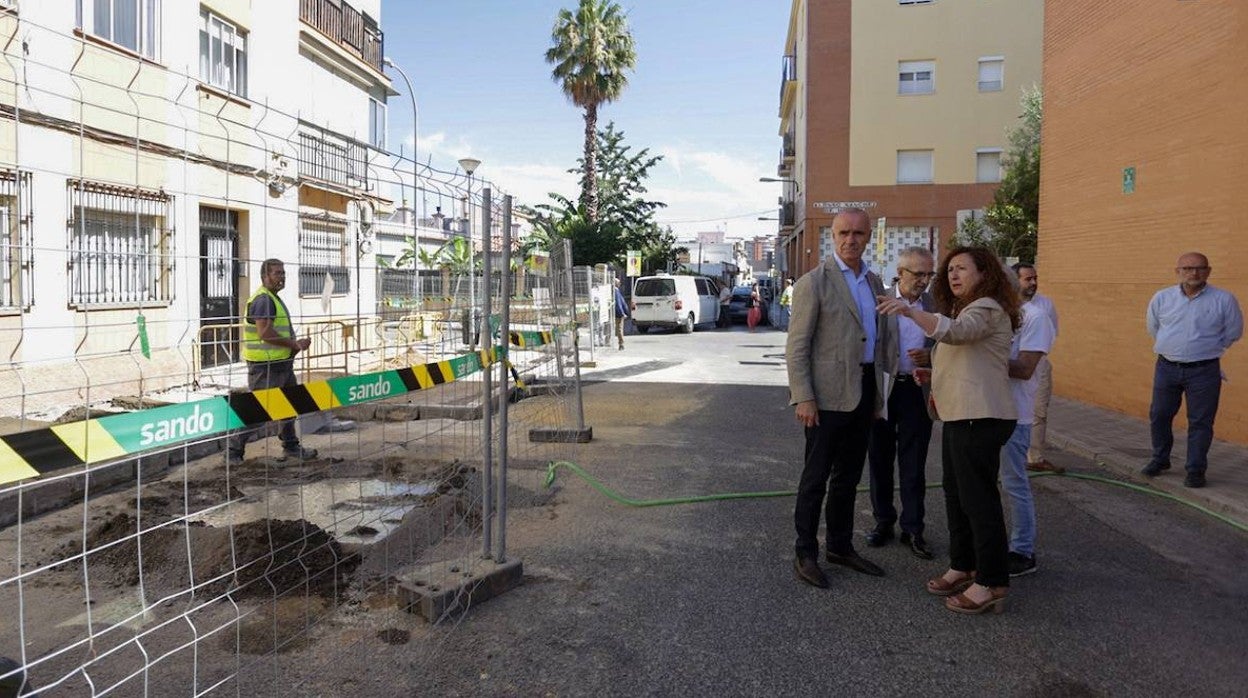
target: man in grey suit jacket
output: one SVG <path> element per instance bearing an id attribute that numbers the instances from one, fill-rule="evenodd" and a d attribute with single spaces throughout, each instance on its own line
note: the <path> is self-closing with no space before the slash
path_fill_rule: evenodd
<path id="1" fill-rule="evenodd" d="M 872 509 L 876 524 L 875 529 L 865 535 L 868 547 L 881 547 L 894 537 L 893 526 L 899 520 L 893 492 L 895 460 L 900 486 L 902 542 L 920 559 L 932 559 L 933 555 L 924 537 L 925 497 L 925 469 L 932 429 L 927 403 L 929 387 L 916 381 L 915 368 L 930 367 L 930 350 L 934 343 L 912 319 L 894 314 L 884 319 L 889 330 L 882 355 L 885 379 L 883 398 L 886 408 L 882 417 L 874 422 L 870 435 L 868 455 Z M 892 295 L 921 310 L 935 312 L 935 301 L 925 290 L 934 276 L 933 254 L 925 247 L 909 247 L 899 255 L 895 284 Z"/>
<path id="2" fill-rule="evenodd" d="M 855 553 L 852 543 L 854 503 L 867 452 L 867 435 L 873 418 L 882 408 L 877 357 L 882 346 L 881 325 L 875 312 L 876 296 L 883 294 L 883 285 L 861 258 L 871 237 L 870 219 L 862 209 L 845 209 L 835 216 L 832 226 L 834 254 L 821 265 L 801 277 L 795 285 L 786 354 L 791 400 L 797 420 L 805 429 L 805 460 L 795 507 L 796 542 L 794 568 L 798 579 L 824 589 L 829 584 L 818 564 L 818 528 L 826 494 L 826 561 L 880 577 L 884 571 Z"/>

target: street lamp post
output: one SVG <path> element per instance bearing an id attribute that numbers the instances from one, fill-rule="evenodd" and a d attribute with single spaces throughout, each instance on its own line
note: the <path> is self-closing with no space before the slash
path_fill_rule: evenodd
<path id="1" fill-rule="evenodd" d="M 475 276 L 475 246 L 473 240 L 473 230 L 471 210 L 472 201 L 471 197 L 472 179 L 474 171 L 482 164 L 479 160 L 469 157 L 458 159 L 459 166 L 467 173 L 467 196 L 464 210 L 469 253 L 470 298 L 469 321 L 470 325 L 469 334 L 474 338 L 470 343 L 475 346 L 475 331 L 477 307 Z"/>
<path id="2" fill-rule="evenodd" d="M 413 113 L 413 145 L 412 150 L 413 172 L 413 187 L 411 203 L 413 239 L 413 263 L 416 306 L 418 310 L 423 309 L 423 289 L 420 282 L 419 269 L 419 245 L 420 241 L 419 230 L 419 220 L 416 214 L 416 205 L 418 189 L 418 159 L 417 154 L 418 132 L 418 109 L 413 87 L 406 73 L 389 57 L 384 57 L 384 64 L 396 70 L 400 75 L 407 86 Z"/>

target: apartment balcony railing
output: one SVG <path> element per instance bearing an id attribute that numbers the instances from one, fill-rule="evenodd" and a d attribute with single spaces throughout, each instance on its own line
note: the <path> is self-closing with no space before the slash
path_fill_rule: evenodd
<path id="1" fill-rule="evenodd" d="M 302 121 L 303 130 L 299 134 L 298 164 L 300 177 L 318 180 L 353 189 L 369 189 L 368 164 L 368 145 Z"/>
<path id="2" fill-rule="evenodd" d="M 795 137 L 793 133 L 786 133 L 783 137 L 782 151 L 781 155 L 782 159 L 791 159 L 795 157 Z"/>
<path id="3" fill-rule="evenodd" d="M 785 91 L 797 80 L 797 56 L 791 54 L 783 56 L 782 65 L 782 77 L 780 89 L 780 100 L 783 104 Z"/>
<path id="4" fill-rule="evenodd" d="M 795 224 L 795 208 L 793 202 L 785 202 L 779 209 L 778 215 L 780 227 L 793 227 Z"/>
<path id="5" fill-rule="evenodd" d="M 384 34 L 372 18 L 360 12 L 342 0 L 299 0 L 300 19 L 367 63 L 379 72 L 383 72 Z"/>

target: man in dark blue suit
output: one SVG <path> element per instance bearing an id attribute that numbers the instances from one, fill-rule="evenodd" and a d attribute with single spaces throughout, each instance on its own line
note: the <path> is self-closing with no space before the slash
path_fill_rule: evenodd
<path id="1" fill-rule="evenodd" d="M 927 408 L 928 387 L 916 380 L 916 369 L 930 366 L 930 349 L 933 343 L 912 320 L 904 316 L 890 315 L 887 322 L 893 324 L 883 354 L 886 376 L 884 391 L 886 410 L 873 424 L 870 432 L 868 454 L 871 500 L 876 527 L 865 536 L 868 547 L 881 547 L 894 537 L 893 526 L 899 519 L 893 496 L 894 485 L 893 466 L 895 460 L 899 476 L 901 541 L 918 557 L 931 560 L 933 556 L 924 536 L 925 467 L 933 423 Z M 927 312 L 934 312 L 934 301 L 925 290 L 934 276 L 934 259 L 930 251 L 919 246 L 903 250 L 899 258 L 892 294 Z"/>

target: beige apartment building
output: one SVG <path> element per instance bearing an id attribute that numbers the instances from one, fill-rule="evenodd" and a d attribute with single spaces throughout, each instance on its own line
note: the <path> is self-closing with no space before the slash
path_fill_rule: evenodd
<path id="1" fill-rule="evenodd" d="M 818 265 L 831 252 L 829 230 L 836 211 L 855 204 L 869 210 L 877 230 L 868 259 L 890 281 L 898 250 L 920 244 L 938 252 L 955 232 L 959 218 L 987 205 L 1001 176 L 1001 159 L 1007 146 L 1007 131 L 1017 121 L 1021 91 L 1040 83 L 1044 0 L 997 2 L 941 0 L 793 0 L 783 59 L 779 115 L 782 146 L 777 174 L 781 187 L 777 257 L 784 275 L 797 276 Z"/>

